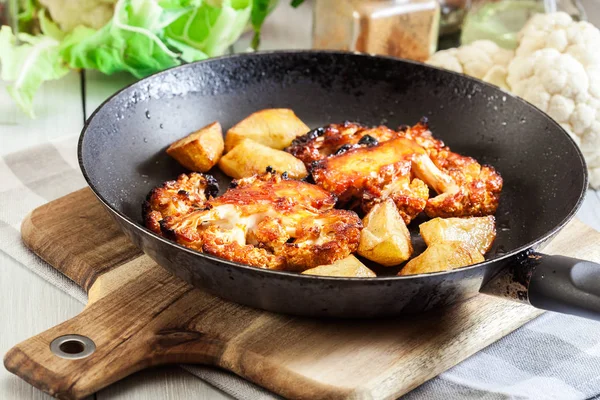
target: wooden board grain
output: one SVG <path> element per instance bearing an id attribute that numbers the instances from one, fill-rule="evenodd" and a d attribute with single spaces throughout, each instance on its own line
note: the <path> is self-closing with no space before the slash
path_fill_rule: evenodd
<path id="1" fill-rule="evenodd" d="M 64 274 L 85 290 L 89 291 L 98 276 L 142 254 L 122 233 L 117 225 L 109 221 L 110 215 L 95 198 L 89 189 L 82 189 L 69 195 L 69 201 L 55 200 L 35 210 L 24 219 L 21 228 L 22 236 L 26 244 L 39 256 Z"/>
<path id="2" fill-rule="evenodd" d="M 82 398 L 134 372 L 150 366 L 171 363 L 203 363 L 224 368 L 286 397 L 295 398 L 328 398 L 333 399 L 396 398 L 451 367 L 540 314 L 531 307 L 484 296 L 480 296 L 447 309 L 418 316 L 370 321 L 320 320 L 278 315 L 227 302 L 194 288 L 167 273 L 127 242 L 87 188 L 34 210 L 23 224 L 23 239 L 28 246 L 60 271 L 88 290 L 90 302 L 80 315 L 14 347 L 4 359 L 7 368 L 40 389 L 62 398 Z M 574 220 L 546 250 L 550 252 L 583 257 L 600 261 L 600 252 L 597 248 L 599 233 Z M 66 334 L 79 334 L 91 338 L 98 348 L 90 357 L 78 360 L 61 359 L 51 353 L 49 345 L 52 340 Z"/>

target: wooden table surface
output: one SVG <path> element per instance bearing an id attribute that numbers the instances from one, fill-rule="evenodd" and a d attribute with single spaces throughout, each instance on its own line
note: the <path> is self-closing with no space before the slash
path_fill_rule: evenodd
<path id="1" fill-rule="evenodd" d="M 82 128 L 84 119 L 106 98 L 118 89 L 133 80 L 127 74 L 107 77 L 91 72 L 83 74 L 72 73 L 63 79 L 45 84 L 36 100 L 37 119 L 32 120 L 18 111 L 2 88 L 0 88 L 0 155 L 6 154 L 39 144 L 78 134 Z M 0 292 L 3 300 L 0 304 L 0 353 L 4 354 L 13 345 L 23 340 L 75 316 L 83 309 L 83 305 L 33 273 L 25 269 L 9 256 L 0 250 Z M 94 395 L 95 399 L 178 399 L 182 398 L 209 399 L 223 399 L 231 397 L 176 366 L 145 371 L 134 375 Z M 262 49 L 310 48 L 310 4 L 305 4 L 297 10 L 290 10 L 287 0 L 282 0 L 280 6 L 268 20 L 264 28 Z M 0 368 L 0 399 L 44 399 L 49 397 L 7 372 L 4 368 Z M 581 220 L 600 231 L 600 192 L 589 191 L 582 209 L 578 215 Z M 586 0 L 588 16 L 592 22 L 600 21 L 600 8 L 596 0 Z M 249 42 L 249 35 L 236 45 L 237 50 L 243 50 Z"/>

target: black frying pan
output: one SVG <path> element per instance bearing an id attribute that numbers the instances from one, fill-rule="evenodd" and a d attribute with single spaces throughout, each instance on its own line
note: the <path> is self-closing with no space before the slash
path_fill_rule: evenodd
<path id="1" fill-rule="evenodd" d="M 372 317 L 425 311 L 474 296 L 491 280 L 502 283 L 503 291 L 541 308 L 598 318 L 600 314 L 600 265 L 564 257 L 532 256 L 574 216 L 583 199 L 587 185 L 586 167 L 581 153 L 564 130 L 538 109 L 489 85 L 461 75 L 407 61 L 347 53 L 306 51 L 247 54 L 219 58 L 178 67 L 139 81 L 108 99 L 89 119 L 81 136 L 79 147 L 80 164 L 86 180 L 130 239 L 156 262 L 183 279 L 228 300 L 271 311 L 309 316 Z M 497 216 L 498 236 L 486 262 L 451 271 L 403 277 L 353 278 L 318 277 L 253 268 L 194 251 L 157 236 L 141 225 L 141 205 L 147 193 L 155 186 L 186 171 L 163 151 L 171 142 L 217 119 L 225 130 L 256 110 L 276 107 L 292 109 L 311 127 L 348 120 L 394 127 L 417 122 L 423 115 L 429 118 L 431 130 L 456 151 L 497 167 L 505 181 Z M 223 191 L 229 180 L 214 170 Z"/>

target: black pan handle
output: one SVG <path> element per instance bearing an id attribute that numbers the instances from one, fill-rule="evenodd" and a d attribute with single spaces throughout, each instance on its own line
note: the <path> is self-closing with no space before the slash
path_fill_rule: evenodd
<path id="1" fill-rule="evenodd" d="M 518 263 L 509 267 L 494 278 L 482 288 L 482 292 L 515 300 L 528 303 L 537 308 L 573 315 L 596 320 L 600 320 L 600 264 L 593 262 L 569 257 L 536 253 L 529 253 L 520 259 Z"/>
<path id="2" fill-rule="evenodd" d="M 530 304 L 537 308 L 594 319 L 600 320 L 600 264 L 584 260 L 562 256 L 552 256 L 540 254 L 536 254 L 539 258 L 535 266 L 529 283 L 528 294 Z"/>

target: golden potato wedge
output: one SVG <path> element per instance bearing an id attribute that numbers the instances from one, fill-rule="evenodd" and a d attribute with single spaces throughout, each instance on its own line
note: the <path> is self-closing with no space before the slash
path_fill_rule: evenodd
<path id="1" fill-rule="evenodd" d="M 242 139 L 247 138 L 272 148 L 281 150 L 289 146 L 294 139 L 298 136 L 304 134 L 310 130 L 295 114 L 291 109 L 265 109 L 254 113 L 238 123 L 227 132 L 225 142 L 225 150 L 227 152 L 234 148 Z"/>
<path id="2" fill-rule="evenodd" d="M 430 246 L 434 243 L 450 241 L 455 241 L 463 243 L 468 247 L 477 249 L 481 254 L 485 254 L 490 248 L 496 236 L 495 219 L 492 215 L 484 217 L 454 218 L 436 218 L 419 225 L 420 233 L 427 245 Z"/>
<path id="3" fill-rule="evenodd" d="M 287 172 L 290 178 L 299 179 L 303 178 L 307 176 L 307 171 L 304 163 L 290 154 L 283 151 L 274 149 L 249 139 L 243 139 L 240 143 L 222 157 L 219 161 L 219 166 L 224 173 L 233 178 L 238 179 L 264 173 L 269 166 L 279 173 Z"/>
<path id="4" fill-rule="evenodd" d="M 351 255 L 332 264 L 319 266 L 304 271 L 302 274 L 323 276 L 346 277 L 374 277 L 377 275 L 368 268 L 354 256 Z"/>
<path id="5" fill-rule="evenodd" d="M 165 152 L 178 161 L 183 166 L 191 171 L 202 172 L 206 172 L 216 165 L 222 155 L 224 148 L 224 144 L 221 125 L 217 122 L 214 122 L 171 144 Z"/>
<path id="6" fill-rule="evenodd" d="M 398 274 L 400 276 L 426 273 L 444 271 L 466 266 L 484 261 L 483 255 L 478 251 L 473 248 L 468 247 L 460 242 L 451 242 L 436 242 L 429 246 L 424 252 L 407 263 Z"/>
<path id="7" fill-rule="evenodd" d="M 384 266 L 391 266 L 400 264 L 410 258 L 413 250 L 410 238 L 410 234 L 392 199 L 387 199 L 385 202 L 375 205 L 363 219 L 363 227 L 358 250 L 358 254 L 370 260 L 378 263 Z"/>

